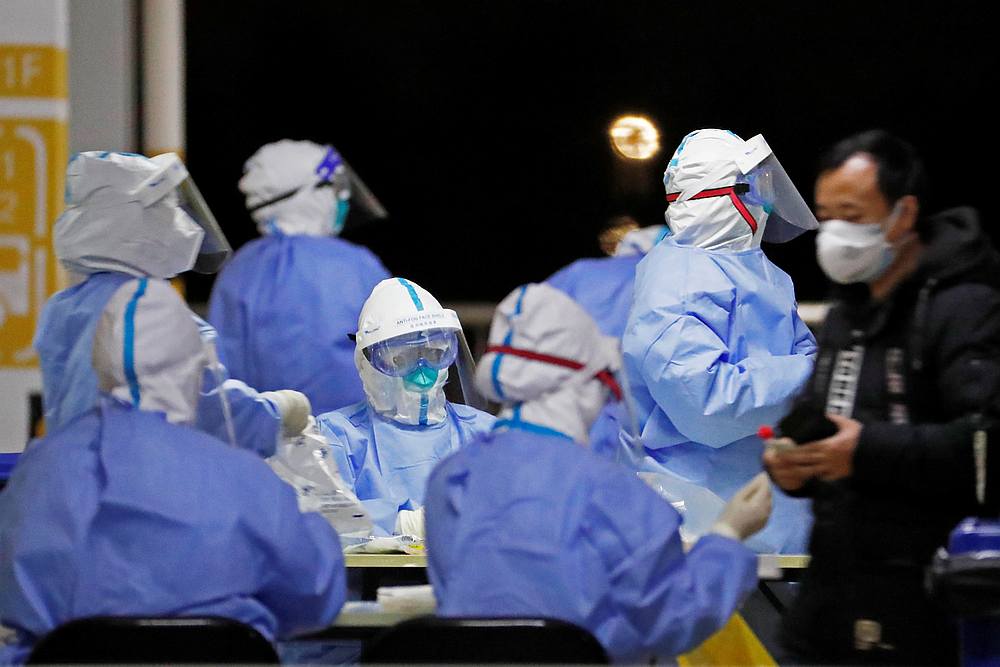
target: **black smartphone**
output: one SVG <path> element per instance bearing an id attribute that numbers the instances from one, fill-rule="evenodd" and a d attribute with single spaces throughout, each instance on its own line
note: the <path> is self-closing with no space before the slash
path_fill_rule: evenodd
<path id="1" fill-rule="evenodd" d="M 778 424 L 778 429 L 780 436 L 790 438 L 799 444 L 811 442 L 829 437 L 837 433 L 838 429 L 835 423 L 828 419 L 822 410 L 807 402 L 796 405 Z"/>

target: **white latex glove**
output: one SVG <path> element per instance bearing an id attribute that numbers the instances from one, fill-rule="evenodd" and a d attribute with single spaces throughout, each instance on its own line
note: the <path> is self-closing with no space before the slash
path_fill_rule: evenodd
<path id="1" fill-rule="evenodd" d="M 771 510 L 771 495 L 770 482 L 766 473 L 761 472 L 736 493 L 726 505 L 710 532 L 741 541 L 760 531 L 767 523 Z"/>
<path id="2" fill-rule="evenodd" d="M 423 539 L 425 535 L 424 510 L 422 507 L 417 510 L 400 510 L 397 515 L 394 529 L 394 533 L 402 535 L 409 535 Z"/>
<path id="3" fill-rule="evenodd" d="M 307 396 L 299 391 L 285 390 L 262 392 L 260 396 L 269 400 L 276 406 L 281 416 L 284 437 L 291 437 L 299 435 L 308 425 L 311 412 L 311 404 Z"/>

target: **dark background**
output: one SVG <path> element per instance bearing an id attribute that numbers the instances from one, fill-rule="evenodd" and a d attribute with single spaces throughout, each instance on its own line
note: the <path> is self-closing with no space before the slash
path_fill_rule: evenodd
<path id="1" fill-rule="evenodd" d="M 690 130 L 705 127 L 729 128 L 745 138 L 762 132 L 809 202 L 819 151 L 846 134 L 880 125 L 916 143 L 929 165 L 932 195 L 925 211 L 961 204 L 976 205 L 995 240 L 992 200 L 997 178 L 996 88 L 997 68 L 995 25 L 989 3 L 843 2 L 792 3 L 538 0 L 467 0 L 463 2 L 187 2 L 188 78 L 188 165 L 235 247 L 257 236 L 236 187 L 243 161 L 263 143 L 287 137 L 335 144 L 389 209 L 392 219 L 346 232 L 345 238 L 371 246 L 392 272 L 415 280 L 443 300 L 498 300 L 519 283 L 542 279 L 577 257 L 600 255 L 596 235 L 612 215 L 628 212 L 646 225 L 663 221 L 662 173 L 676 144 Z M 661 129 L 662 152 L 642 166 L 627 165 L 613 154 L 606 131 L 611 120 L 625 111 L 648 114 Z M 813 233 L 783 246 L 765 246 L 769 256 L 794 277 L 800 301 L 823 298 L 826 287 L 813 259 Z M 193 299 L 205 299 L 211 279 L 199 279 L 191 286 Z"/>

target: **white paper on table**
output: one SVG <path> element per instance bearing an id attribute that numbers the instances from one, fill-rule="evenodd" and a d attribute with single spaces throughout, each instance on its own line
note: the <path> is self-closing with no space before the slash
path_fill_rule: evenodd
<path id="1" fill-rule="evenodd" d="M 423 540 L 409 535 L 396 535 L 389 537 L 369 537 L 358 543 L 349 546 L 344 549 L 344 553 L 353 554 L 389 554 L 398 553 L 415 555 L 425 553 Z"/>
<path id="2" fill-rule="evenodd" d="M 381 587 L 377 589 L 376 599 L 383 611 L 393 613 L 433 613 L 436 608 L 436 602 L 431 585 L 415 585 L 413 586 L 403 586 Z"/>

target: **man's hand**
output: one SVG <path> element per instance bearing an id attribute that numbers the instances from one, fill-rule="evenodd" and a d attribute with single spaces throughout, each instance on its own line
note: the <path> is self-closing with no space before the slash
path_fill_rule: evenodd
<path id="1" fill-rule="evenodd" d="M 789 452 L 780 452 L 774 449 L 767 448 L 763 456 L 763 464 L 776 485 L 785 491 L 791 492 L 799 491 L 812 476 L 803 468 L 788 461 L 785 455 Z"/>
<path id="2" fill-rule="evenodd" d="M 767 451 L 764 456 L 764 463 L 777 484 L 785 490 L 793 491 L 802 487 L 809 478 L 816 477 L 826 481 L 832 481 L 850 476 L 853 471 L 853 458 L 860 436 L 862 424 L 855 420 L 837 415 L 829 414 L 826 416 L 838 426 L 838 433 L 828 438 L 803 444 L 792 450 L 783 452 Z"/>

